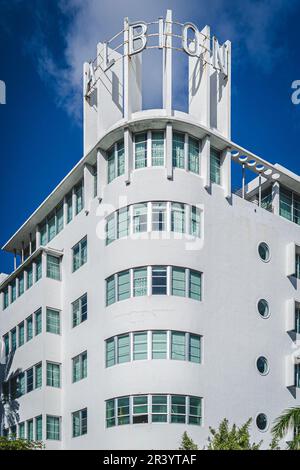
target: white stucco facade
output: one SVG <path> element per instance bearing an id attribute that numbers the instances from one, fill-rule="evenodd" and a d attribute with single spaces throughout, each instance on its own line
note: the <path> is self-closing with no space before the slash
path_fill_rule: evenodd
<path id="1" fill-rule="evenodd" d="M 0 331 L 2 342 L 1 365 L 2 402 L 1 415 L 1 432 L 20 432 L 20 423 L 25 423 L 25 438 L 31 431 L 36 438 L 37 417 L 42 417 L 41 437 L 47 449 L 178 449 L 184 430 L 202 448 L 206 443 L 210 426 L 216 427 L 224 417 L 239 425 L 252 417 L 251 434 L 255 441 L 264 440 L 264 448 L 270 443 L 272 422 L 286 408 L 299 405 L 299 389 L 296 382 L 298 332 L 296 314 L 300 298 L 297 274 L 297 254 L 300 247 L 300 229 L 294 202 L 290 221 L 283 210 L 281 188 L 292 192 L 295 202 L 300 191 L 300 178 L 282 167 L 267 162 L 231 141 L 230 126 L 230 44 L 226 42 L 229 68 L 227 77 L 214 67 L 204 67 L 198 87 L 189 90 L 190 108 L 188 113 L 173 111 L 170 89 L 172 82 L 170 48 L 163 48 L 164 72 L 163 109 L 143 110 L 141 99 L 141 53 L 131 56 L 125 51 L 123 58 L 105 72 L 99 67 L 94 81 L 88 82 L 84 100 L 84 157 L 3 248 L 21 256 L 20 265 L 9 275 L 1 275 Z M 119 424 L 118 403 L 107 427 L 106 402 L 119 397 L 146 397 L 148 410 L 140 423 L 134 422 L 133 398 L 129 400 L 130 405 L 128 424 Z M 231 160 L 253 169 L 259 177 L 243 188 L 242 195 L 231 193 Z M 118 361 L 118 349 L 113 364 L 107 367 L 106 340 L 129 334 L 131 342 L 129 360 Z M 130 222 L 127 236 L 118 237 L 118 217 L 112 226 L 113 240 L 107 245 L 104 227 L 110 215 L 126 206 Z M 129 297 L 118 301 L 118 275 L 115 276 L 115 301 L 107 305 L 106 279 L 129 270 Z M 147 359 L 135 360 L 132 342 L 136 332 L 148 332 Z M 164 331 L 168 340 L 166 358 L 153 358 L 152 333 Z M 166 267 L 167 279 L 166 292 L 153 296 L 153 268 L 157 266 Z M 87 318 L 75 327 L 72 323 L 72 304 L 87 293 Z M 122 140 L 124 144 L 122 161 L 109 181 L 109 158 L 111 146 Z M 153 202 L 166 202 L 167 220 L 160 230 L 153 230 Z M 163 164 L 152 166 L 154 130 L 163 132 Z M 135 296 L 134 284 L 135 268 L 147 267 L 147 291 Z M 172 332 L 186 333 L 184 359 L 173 358 Z M 74 383 L 73 358 L 87 352 L 85 376 Z M 174 295 L 172 267 L 185 268 L 183 295 Z M 74 436 L 73 412 L 87 410 L 86 432 Z M 146 230 L 138 232 L 134 209 L 140 203 L 147 203 Z M 166 422 L 153 422 L 153 396 L 166 396 L 166 404 L 160 408 Z M 189 138 L 199 142 L 199 171 L 190 168 Z M 86 238 L 87 246 L 82 265 L 74 271 L 74 246 Z M 146 134 L 145 153 L 147 162 L 137 169 L 137 135 Z M 174 422 L 175 408 L 171 397 L 186 397 L 183 423 Z M 183 168 L 178 167 L 174 155 L 174 137 L 177 133 L 183 136 Z M 183 229 L 174 228 L 172 203 L 184 203 Z M 196 298 L 189 293 L 191 272 L 201 273 L 201 296 Z M 61 326 L 56 333 L 48 332 L 47 308 L 58 312 Z M 60 379 L 56 386 L 48 385 L 47 366 L 48 362 L 59 365 Z M 201 338 L 201 357 L 194 361 L 190 359 L 190 335 Z M 202 400 L 197 424 L 190 424 L 190 397 Z M 42 363 L 42 380 L 36 384 L 37 372 L 33 372 L 33 390 L 27 391 L 27 371 Z M 191 237 L 191 211 L 197 206 L 200 219 L 198 235 Z M 212 147 L 219 154 L 218 183 L 213 182 L 211 161 Z M 25 371 L 25 388 L 13 393 L 12 379 Z M 59 260 L 59 276 L 47 270 L 49 255 Z M 259 356 L 268 359 L 268 370 L 262 376 L 256 368 Z M 256 306 L 261 298 L 268 302 L 270 314 L 263 317 Z M 266 262 L 260 258 L 258 248 L 260 243 L 268 244 L 270 255 Z M 113 96 L 114 79 L 124 94 L 119 104 Z M 258 414 L 265 414 L 267 421 L 265 429 L 259 430 L 256 421 Z M 26 341 L 28 325 L 26 321 L 32 314 L 33 318 L 33 337 Z M 271 191 L 269 211 L 263 203 L 262 193 Z M 189 57 L 189 75 L 195 74 L 195 57 Z M 40 310 L 42 315 L 41 328 L 36 326 L 34 314 Z M 25 324 L 25 344 L 20 344 L 20 325 Z M 20 295 L 20 279 L 25 271 L 25 289 Z M 222 100 L 214 99 L 219 87 L 223 88 Z M 32 265 L 34 270 L 32 286 L 28 286 Z M 59 421 L 59 435 L 51 433 Z M 53 230 L 52 215 L 56 207 L 55 226 Z M 42 233 L 45 219 L 48 239 Z M 11 343 L 16 328 L 16 347 Z M 207 26 L 204 30 L 208 41 L 210 33 Z M 36 274 L 41 259 L 41 276 Z M 4 394 L 4 382 L 11 384 Z M 49 417 L 59 418 L 55 426 Z M 82 181 L 82 196 L 77 185 Z"/>

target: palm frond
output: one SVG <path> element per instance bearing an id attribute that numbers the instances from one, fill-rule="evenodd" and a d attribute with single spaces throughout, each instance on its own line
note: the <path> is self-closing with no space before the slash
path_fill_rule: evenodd
<path id="1" fill-rule="evenodd" d="M 277 439 L 281 439 L 284 437 L 288 430 L 294 427 L 297 428 L 300 424 L 300 407 L 294 407 L 284 411 L 275 421 L 273 426 L 272 431 L 273 436 Z"/>

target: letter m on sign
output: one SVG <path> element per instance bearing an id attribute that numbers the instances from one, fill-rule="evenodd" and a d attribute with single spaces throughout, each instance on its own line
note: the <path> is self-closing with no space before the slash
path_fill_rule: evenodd
<path id="1" fill-rule="evenodd" d="M 6 104 L 6 86 L 4 81 L 0 80 L 0 104 Z"/>

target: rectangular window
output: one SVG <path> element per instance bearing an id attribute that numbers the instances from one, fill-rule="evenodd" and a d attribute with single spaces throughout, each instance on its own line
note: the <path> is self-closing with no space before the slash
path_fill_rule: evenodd
<path id="1" fill-rule="evenodd" d="M 27 440 L 32 441 L 33 441 L 34 437 L 33 428 L 33 420 L 28 420 L 27 423 Z"/>
<path id="2" fill-rule="evenodd" d="M 200 209 L 195 206 L 192 206 L 191 210 L 191 214 L 190 233 L 191 235 L 196 237 L 200 237 L 201 235 L 201 228 L 200 224 L 201 218 L 200 220 L 201 214 L 201 213 Z"/>
<path id="3" fill-rule="evenodd" d="M 106 367 L 109 367 L 115 365 L 116 361 L 115 356 L 115 340 L 113 337 L 107 340 L 106 341 Z"/>
<path id="4" fill-rule="evenodd" d="M 152 166 L 164 166 L 164 132 L 162 131 L 153 131 L 152 134 Z"/>
<path id="5" fill-rule="evenodd" d="M 106 425 L 108 428 L 111 427 L 115 426 L 115 417 L 116 419 L 115 412 L 115 400 L 110 400 L 106 401 Z"/>
<path id="6" fill-rule="evenodd" d="M 42 310 L 40 309 L 34 314 L 35 318 L 35 335 L 38 335 L 42 333 Z"/>
<path id="7" fill-rule="evenodd" d="M 147 209 L 147 205 L 148 204 L 145 203 L 141 204 L 137 204 L 133 206 L 133 232 L 136 233 L 147 232 L 147 213 L 148 213 Z"/>
<path id="8" fill-rule="evenodd" d="M 25 438 L 25 423 L 23 422 L 21 423 L 19 423 L 18 428 L 18 438 L 22 440 L 26 439 Z"/>
<path id="9" fill-rule="evenodd" d="M 42 277 L 42 257 L 41 255 L 37 257 L 35 261 L 35 282 L 39 281 Z"/>
<path id="10" fill-rule="evenodd" d="M 296 333 L 300 334 L 300 308 L 296 308 L 295 311 L 295 329 Z"/>
<path id="11" fill-rule="evenodd" d="M 133 270 L 133 284 L 134 282 L 133 289 L 133 295 L 134 297 L 147 295 L 147 269 L 146 267 L 144 268 L 137 268 Z"/>
<path id="12" fill-rule="evenodd" d="M 81 436 L 87 434 L 87 408 L 86 407 L 85 409 L 72 413 L 72 417 L 73 433 L 72 432 L 73 437 L 76 437 Z"/>
<path id="13" fill-rule="evenodd" d="M 288 220 L 292 221 L 293 219 L 293 193 L 281 187 L 280 188 L 280 215 Z"/>
<path id="14" fill-rule="evenodd" d="M 189 400 L 189 408 L 188 423 L 191 424 L 197 425 L 201 425 L 201 399 L 196 397 L 190 397 Z"/>
<path id="15" fill-rule="evenodd" d="M 298 253 L 296 253 L 295 262 L 295 272 L 296 278 L 300 279 L 300 254 Z"/>
<path id="16" fill-rule="evenodd" d="M 19 374 L 17 378 L 17 387 L 16 396 L 19 397 L 23 396 L 26 392 L 26 386 L 25 373 L 23 372 Z"/>
<path id="17" fill-rule="evenodd" d="M 75 327 L 87 320 L 88 309 L 87 304 L 87 295 L 86 293 L 78 299 L 72 303 L 72 323 L 73 327 Z"/>
<path id="18" fill-rule="evenodd" d="M 176 395 L 172 395 L 171 398 L 171 423 L 185 423 L 186 421 L 186 397 L 184 396 Z"/>
<path id="19" fill-rule="evenodd" d="M 46 380 L 47 386 L 49 386 L 59 388 L 60 388 L 60 364 L 53 363 L 49 362 L 47 362 L 47 382 Z"/>
<path id="20" fill-rule="evenodd" d="M 115 277 L 114 275 L 107 278 L 106 283 L 106 305 L 108 306 L 112 304 L 116 301 L 116 296 L 115 281 Z"/>
<path id="21" fill-rule="evenodd" d="M 55 237 L 56 233 L 56 221 L 55 212 L 53 212 L 50 216 L 49 215 L 47 220 L 48 222 L 48 242 L 49 242 Z"/>
<path id="22" fill-rule="evenodd" d="M 128 206 L 124 208 L 120 209 L 117 214 L 117 237 L 120 238 L 127 237 L 129 233 L 129 213 Z"/>
<path id="23" fill-rule="evenodd" d="M 60 417 L 47 415 L 46 420 L 46 438 L 49 440 L 60 440 Z"/>
<path id="24" fill-rule="evenodd" d="M 210 158 L 210 179 L 212 183 L 215 183 L 219 185 L 221 184 L 221 157 L 220 152 L 212 148 L 211 147 Z"/>
<path id="25" fill-rule="evenodd" d="M 87 351 L 85 351 L 72 359 L 73 378 L 73 382 L 76 382 L 83 379 L 87 377 Z"/>
<path id="26" fill-rule="evenodd" d="M 172 267 L 172 295 L 180 296 L 185 297 L 186 293 L 186 283 L 185 268 Z"/>
<path id="27" fill-rule="evenodd" d="M 147 339 L 147 332 L 140 332 L 138 333 L 134 333 L 133 336 L 133 360 L 140 360 L 147 359 L 148 354 L 147 353 L 148 344 Z"/>
<path id="28" fill-rule="evenodd" d="M 18 280 L 19 278 L 19 290 L 18 295 L 21 296 L 24 292 L 25 288 L 24 277 L 24 272 L 22 272 L 19 277 Z"/>
<path id="29" fill-rule="evenodd" d="M 167 227 L 167 206 L 165 202 L 153 202 L 152 205 L 152 231 L 166 231 Z"/>
<path id="30" fill-rule="evenodd" d="M 173 167 L 181 168 L 182 170 L 185 166 L 184 149 L 184 134 L 177 133 L 173 133 Z"/>
<path id="31" fill-rule="evenodd" d="M 73 272 L 80 268 L 83 265 L 87 262 L 87 237 L 85 237 L 78 243 L 74 246 L 72 250 L 73 252 Z"/>
<path id="32" fill-rule="evenodd" d="M 26 272 L 27 270 L 27 289 L 29 289 L 33 284 L 33 265 L 31 265 L 27 268 Z"/>
<path id="33" fill-rule="evenodd" d="M 201 273 L 192 270 L 190 271 L 189 288 L 189 297 L 196 300 L 201 300 Z"/>
<path id="34" fill-rule="evenodd" d="M 185 205 L 180 203 L 172 203 L 171 206 L 171 231 L 179 233 L 184 233 L 185 231 Z"/>
<path id="35" fill-rule="evenodd" d="M 84 206 L 83 187 L 83 179 L 81 182 L 77 184 L 74 188 L 75 200 L 76 200 L 75 205 L 75 215 L 77 215 L 82 211 Z"/>
<path id="36" fill-rule="evenodd" d="M 40 363 L 35 366 L 35 388 L 38 389 L 42 387 L 42 363 Z"/>
<path id="37" fill-rule="evenodd" d="M 26 336 L 26 340 L 29 341 L 33 338 L 33 319 L 31 314 L 26 320 L 26 329 L 27 333 Z"/>
<path id="38" fill-rule="evenodd" d="M 114 180 L 116 176 L 115 171 L 115 153 L 114 146 L 112 146 L 112 147 L 107 153 L 107 162 L 108 166 L 107 167 L 108 173 L 107 178 L 108 176 L 108 183 L 109 183 Z"/>
<path id="39" fill-rule="evenodd" d="M 3 309 L 6 309 L 8 307 L 9 303 L 9 293 L 8 286 L 3 292 Z"/>
<path id="40" fill-rule="evenodd" d="M 152 421 L 153 423 L 158 422 L 167 422 L 167 407 L 168 409 L 167 402 L 167 396 L 163 395 L 153 395 L 152 398 Z"/>
<path id="41" fill-rule="evenodd" d="M 175 360 L 185 360 L 186 358 L 186 336 L 184 332 L 172 332 L 171 335 L 171 358 Z"/>
<path id="42" fill-rule="evenodd" d="M 130 422 L 130 412 L 129 401 L 129 397 L 123 397 L 117 399 L 117 421 L 118 425 L 122 425 L 129 424 Z"/>
<path id="43" fill-rule="evenodd" d="M 140 134 L 136 134 L 135 137 L 135 169 L 144 168 L 147 166 L 147 133 L 142 133 Z"/>
<path id="44" fill-rule="evenodd" d="M 19 347 L 23 345 L 25 341 L 25 329 L 24 322 L 23 322 L 19 324 L 18 329 L 18 341 Z"/>
<path id="45" fill-rule="evenodd" d="M 106 222 L 106 245 L 110 244 L 112 242 L 116 239 L 116 234 L 115 219 L 115 215 L 114 213 L 107 217 Z"/>
<path id="46" fill-rule="evenodd" d="M 33 373 L 33 368 L 31 368 L 26 371 L 26 391 L 27 393 L 31 392 L 34 388 Z"/>
<path id="47" fill-rule="evenodd" d="M 153 331 L 152 334 L 152 359 L 166 359 L 167 357 L 167 332 L 165 331 Z"/>
<path id="48" fill-rule="evenodd" d="M 5 353 L 6 358 L 8 356 L 10 351 L 10 347 L 9 334 L 6 334 L 4 337 Z"/>
<path id="49" fill-rule="evenodd" d="M 189 337 L 189 361 L 191 362 L 200 363 L 201 361 L 201 337 L 198 335 L 190 334 Z"/>
<path id="50" fill-rule="evenodd" d="M 130 337 L 127 333 L 127 335 L 118 336 L 117 341 L 117 352 L 118 364 L 128 362 L 130 361 Z"/>
<path id="51" fill-rule="evenodd" d="M 56 209 L 56 221 L 57 229 L 56 227 L 57 234 L 61 232 L 63 230 L 64 226 L 64 217 L 63 204 L 60 204 Z"/>
<path id="52" fill-rule="evenodd" d="M 35 440 L 39 442 L 41 442 L 43 438 L 43 434 L 42 419 L 42 415 L 41 415 L 35 418 Z"/>
<path id="53" fill-rule="evenodd" d="M 48 241 L 47 232 L 47 224 L 46 220 L 42 222 L 42 223 L 39 227 L 41 240 L 41 244 L 42 246 L 46 246 Z"/>
<path id="54" fill-rule="evenodd" d="M 73 217 L 73 198 L 72 191 L 66 196 L 67 214 L 67 224 L 70 223 Z"/>
<path id="55" fill-rule="evenodd" d="M 117 143 L 117 176 L 120 176 L 124 174 L 125 170 L 125 157 L 124 146 L 124 142 L 123 140 Z"/>
<path id="56" fill-rule="evenodd" d="M 47 277 L 56 280 L 60 280 L 60 258 L 51 255 L 47 255 Z"/>
<path id="57" fill-rule="evenodd" d="M 60 334 L 60 313 L 59 311 L 48 308 L 46 310 L 46 331 L 50 333 L 56 334 Z"/>
<path id="58" fill-rule="evenodd" d="M 134 396 L 133 399 L 133 414 L 132 421 L 133 419 L 133 424 L 142 423 L 148 423 L 148 396 L 144 395 L 146 396 Z"/>
<path id="59" fill-rule="evenodd" d="M 167 293 L 167 268 L 165 267 L 156 266 L 152 268 L 152 295 L 166 295 Z"/>
<path id="60" fill-rule="evenodd" d="M 15 327 L 11 332 L 11 345 L 12 351 L 15 351 L 17 348 L 17 332 Z"/>
<path id="61" fill-rule="evenodd" d="M 11 287 L 11 302 L 14 302 L 15 301 L 17 296 L 17 291 L 16 280 L 15 278 L 13 282 L 12 280 Z"/>
<path id="62" fill-rule="evenodd" d="M 199 174 L 199 141 L 193 138 L 189 137 L 188 142 L 188 170 L 194 173 Z"/>
<path id="63" fill-rule="evenodd" d="M 130 297 L 130 276 L 129 269 L 128 271 L 124 271 L 120 273 L 118 273 L 118 301 L 124 300 Z"/>

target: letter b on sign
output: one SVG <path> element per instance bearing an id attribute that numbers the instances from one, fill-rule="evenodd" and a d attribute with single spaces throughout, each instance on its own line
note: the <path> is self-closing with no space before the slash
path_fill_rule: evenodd
<path id="1" fill-rule="evenodd" d="M 129 26 L 129 55 L 137 54 L 138 53 L 142 51 L 146 47 L 147 43 L 147 37 L 146 35 L 147 31 L 147 27 L 146 23 L 140 22 L 142 23 L 136 23 Z"/>

